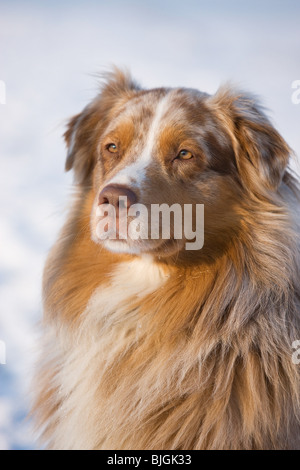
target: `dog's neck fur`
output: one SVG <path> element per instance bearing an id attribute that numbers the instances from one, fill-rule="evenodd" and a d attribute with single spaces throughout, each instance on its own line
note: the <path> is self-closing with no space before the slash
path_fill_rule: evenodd
<path id="1" fill-rule="evenodd" d="M 45 285 L 46 322 L 52 326 L 48 349 L 47 368 L 51 385 L 50 390 L 42 390 L 40 396 L 47 400 L 47 407 L 38 405 L 41 422 L 47 423 L 44 434 L 51 448 L 116 449 L 191 449 L 285 448 L 298 438 L 299 427 L 293 416 L 299 417 L 299 409 L 293 410 L 290 403 L 299 403 L 298 373 L 291 360 L 291 343 L 297 339 L 295 322 L 300 294 L 296 276 L 298 259 L 291 259 L 291 253 L 299 252 L 299 248 L 290 249 L 295 242 L 286 214 L 279 208 L 265 206 L 265 212 L 255 213 L 245 223 L 243 236 L 233 242 L 229 250 L 209 265 L 184 267 L 135 257 L 112 255 L 99 249 L 90 239 L 87 227 L 91 198 L 88 194 L 83 205 L 77 205 L 65 231 L 72 234 L 71 239 L 61 238 L 60 244 L 51 255 Z M 270 226 L 268 233 L 256 229 L 262 221 Z M 281 429 L 289 429 L 289 435 L 282 435 Z M 235 433 L 231 432 L 230 425 L 235 426 Z"/>

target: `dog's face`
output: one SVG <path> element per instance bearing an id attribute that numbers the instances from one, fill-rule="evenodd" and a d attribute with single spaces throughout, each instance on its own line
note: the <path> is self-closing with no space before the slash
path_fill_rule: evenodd
<path id="1" fill-rule="evenodd" d="M 185 205 L 192 205 L 194 210 L 192 215 L 194 230 L 196 223 L 196 205 L 201 204 L 210 209 L 206 210 L 206 220 L 211 212 L 220 221 L 233 211 L 234 201 L 230 187 L 230 176 L 234 171 L 233 151 L 230 139 L 217 123 L 205 105 L 205 96 L 198 92 L 182 90 L 154 90 L 135 97 L 128 101 L 111 120 L 99 140 L 98 157 L 94 173 L 95 201 L 92 214 L 92 230 L 93 240 L 102 243 L 111 250 L 136 253 L 145 252 L 163 255 L 169 255 L 185 248 L 187 240 L 183 229 L 182 237 L 175 238 L 176 223 L 183 227 Z M 120 239 L 118 227 L 115 239 L 109 238 L 101 242 L 101 217 L 109 203 L 118 207 L 119 196 L 127 196 L 127 207 L 134 205 L 139 212 L 139 224 L 140 238 L 134 239 L 127 230 L 127 226 L 134 221 L 133 211 L 134 207 L 130 207 L 124 239 Z M 182 217 L 161 219 L 161 226 L 156 237 L 153 237 L 153 225 L 158 224 L 153 215 L 153 208 L 165 203 L 169 209 L 176 203 L 180 209 Z M 170 233 L 167 238 L 163 238 L 163 224 L 170 225 Z M 108 230 L 103 222 L 102 228 Z"/>
<path id="2" fill-rule="evenodd" d="M 112 251 L 130 253 L 150 253 L 161 257 L 181 254 L 186 251 L 187 241 L 194 235 L 195 243 L 190 250 L 204 256 L 213 257 L 224 250 L 232 237 L 239 232 L 246 205 L 250 198 L 266 196 L 270 191 L 276 191 L 281 181 L 289 154 L 289 149 L 253 100 L 225 89 L 212 96 L 191 89 L 157 89 L 146 91 L 141 90 L 120 72 L 110 79 L 99 97 L 79 115 L 71 121 L 65 137 L 69 146 L 67 169 L 74 167 L 78 183 L 94 192 L 94 201 L 91 213 L 91 225 L 92 239 Z M 203 230 L 204 243 L 196 244 L 199 230 Z M 166 219 L 155 212 L 159 208 L 165 211 Z M 198 220 L 204 204 L 204 219 Z M 168 224 L 167 237 L 162 223 Z"/>

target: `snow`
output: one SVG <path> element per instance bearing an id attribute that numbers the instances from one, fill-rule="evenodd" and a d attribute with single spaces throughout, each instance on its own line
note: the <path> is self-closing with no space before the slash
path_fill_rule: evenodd
<path id="1" fill-rule="evenodd" d="M 72 1 L 64 0 L 51 2 L 0 0 L 0 81 L 1 85 L 0 110 L 0 207 L 1 219 L 0 242 L 0 340 L 6 343 L 6 365 L 0 365 L 0 449 L 38 449 L 27 417 L 30 401 L 30 380 L 36 356 L 38 322 L 41 317 L 41 278 L 44 261 L 62 223 L 71 185 L 71 175 L 64 174 L 65 147 L 61 136 L 64 130 L 65 119 L 80 111 L 95 94 L 97 86 L 94 74 L 113 64 L 129 67 L 136 79 L 147 87 L 164 85 L 194 87 L 210 93 L 214 92 L 222 82 L 229 80 L 263 97 L 263 102 L 271 111 L 270 116 L 281 133 L 296 153 L 300 154 L 300 104 L 292 103 L 292 83 L 300 78 L 299 58 L 300 44 L 299 26 L 300 4 L 298 0 L 253 0 L 247 3 L 236 0 L 185 0 L 151 0 Z"/>

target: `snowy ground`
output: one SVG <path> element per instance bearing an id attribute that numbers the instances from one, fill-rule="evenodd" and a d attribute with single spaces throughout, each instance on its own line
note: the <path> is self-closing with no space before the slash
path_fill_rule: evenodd
<path id="1" fill-rule="evenodd" d="M 167 0 L 55 1 L 51 2 L 0 0 L 0 79 L 6 83 L 6 104 L 0 104 L 0 208 L 1 218 L 0 241 L 0 340 L 6 343 L 6 365 L 0 365 L 0 449 L 30 449 L 36 447 L 29 425 L 24 419 L 28 411 L 29 395 L 28 387 L 35 355 L 36 325 L 41 316 L 40 286 L 42 269 L 46 254 L 53 241 L 62 222 L 66 203 L 71 184 L 70 176 L 63 173 L 65 150 L 61 136 L 66 118 L 79 111 L 95 93 L 96 83 L 91 75 L 112 63 L 130 68 L 137 80 L 147 87 L 165 85 L 195 87 L 208 92 L 214 92 L 222 81 L 230 80 L 262 96 L 266 106 L 272 110 L 271 117 L 284 137 L 300 156 L 300 106 L 292 103 L 292 82 L 300 78 L 300 37 L 299 30 L 300 4 L 298 0 L 253 0 L 249 2 L 238 0 L 184 0 Z"/>

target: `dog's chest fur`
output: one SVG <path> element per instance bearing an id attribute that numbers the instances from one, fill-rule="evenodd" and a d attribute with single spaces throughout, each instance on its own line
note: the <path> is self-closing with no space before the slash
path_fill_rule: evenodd
<path id="1" fill-rule="evenodd" d="M 60 421 L 60 426 L 55 427 L 55 432 L 50 446 L 56 449 L 85 449 L 106 448 L 110 445 L 106 434 L 107 419 L 103 419 L 104 427 L 101 426 L 101 419 L 111 404 L 106 404 L 107 399 L 106 380 L 110 373 L 114 374 L 118 369 L 117 363 L 133 345 L 137 344 L 143 334 L 143 323 L 140 317 L 138 308 L 132 309 L 132 304 L 141 302 L 144 297 L 160 288 L 165 282 L 168 276 L 159 266 L 152 263 L 151 257 L 143 257 L 120 265 L 114 270 L 108 283 L 98 288 L 91 298 L 82 316 L 82 323 L 75 337 L 66 342 L 66 333 L 60 334 L 60 345 L 57 344 L 57 332 L 50 333 L 50 348 L 49 353 L 57 356 L 51 360 L 56 364 L 55 386 L 57 386 L 60 403 L 52 420 Z M 116 413 L 120 413 L 120 403 L 116 403 Z M 122 419 L 120 415 L 117 420 L 122 424 Z M 118 387 L 117 379 L 114 386 Z M 95 429 L 100 433 L 95 435 Z"/>

